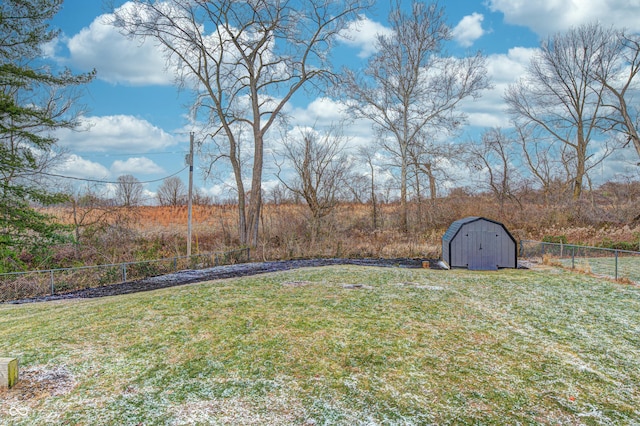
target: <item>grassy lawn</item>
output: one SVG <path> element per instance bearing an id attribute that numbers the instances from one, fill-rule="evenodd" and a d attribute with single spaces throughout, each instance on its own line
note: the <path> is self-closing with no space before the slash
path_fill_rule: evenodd
<path id="1" fill-rule="evenodd" d="M 565 267 L 571 268 L 573 266 L 578 270 L 590 272 L 597 274 L 611 277 L 615 277 L 616 269 L 616 259 L 612 253 L 609 257 L 576 257 L 572 262 L 572 258 L 564 258 L 558 261 Z M 640 256 L 634 255 L 621 255 L 618 259 L 618 277 L 630 280 L 631 281 L 640 284 Z"/>
<path id="2" fill-rule="evenodd" d="M 640 288 L 614 283 L 558 269 L 524 271 L 506 270 L 497 272 L 443 271 L 343 266 L 300 270 L 206 283 L 112 298 L 0 307 L 0 356 L 19 357 L 22 381 L 10 391 L 0 391 L 0 424 L 148 425 L 225 424 L 285 425 L 358 424 L 638 424 L 640 415 Z"/>

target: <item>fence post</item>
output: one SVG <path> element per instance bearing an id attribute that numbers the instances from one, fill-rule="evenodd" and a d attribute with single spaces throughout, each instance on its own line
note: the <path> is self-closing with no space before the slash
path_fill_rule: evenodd
<path id="1" fill-rule="evenodd" d="M 38 280 L 42 286 L 38 285 L 38 297 L 43 296 L 56 294 L 55 283 L 55 272 L 71 272 L 71 276 L 61 277 L 62 285 L 69 280 L 70 285 L 74 286 L 78 284 L 75 280 L 73 271 L 83 270 L 89 267 L 84 267 L 75 268 L 62 268 L 54 269 L 1 274 L 4 291 L 0 290 L 0 299 L 15 300 L 20 297 L 20 280 L 17 278 L 11 279 L 7 277 L 8 282 L 4 283 L 5 277 L 24 276 L 25 274 L 36 273 L 42 278 Z M 122 282 L 126 282 L 128 278 L 127 267 L 128 263 L 108 263 L 110 264 L 96 265 L 88 268 L 109 268 L 106 272 L 99 274 L 98 280 L 105 280 L 104 284 L 107 285 L 118 283 L 114 275 L 119 264 Z M 216 266 L 220 266 L 222 262 L 228 263 L 230 259 L 235 262 L 241 260 L 241 253 L 246 253 L 246 261 L 250 261 L 250 248 L 246 247 L 226 252 L 214 252 L 210 254 Z M 203 258 L 204 254 L 189 257 L 181 256 L 177 256 L 173 258 L 174 268 L 177 271 L 179 267 L 178 260 L 186 258 L 193 259 Z M 49 271 L 49 285 L 45 292 L 45 286 L 46 282 L 44 277 Z M 146 262 L 128 262 L 135 265 L 142 263 L 149 264 L 154 261 Z M 521 245 L 520 249 L 524 253 L 524 245 L 521 240 Z M 138 271 L 134 269 L 134 280 Z M 163 262 L 172 258 L 162 258 Z M 529 243 L 536 243 L 532 241 L 526 241 Z M 143 275 L 146 277 L 150 275 Z"/>
<path id="2" fill-rule="evenodd" d="M 618 250 L 615 250 L 615 279 L 617 282 L 618 278 Z"/>

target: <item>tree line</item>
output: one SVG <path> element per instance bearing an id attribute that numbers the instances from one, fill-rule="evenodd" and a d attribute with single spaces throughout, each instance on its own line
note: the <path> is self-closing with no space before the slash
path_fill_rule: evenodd
<path id="1" fill-rule="evenodd" d="M 161 46 L 181 88 L 192 94 L 191 113 L 203 125 L 199 143 L 207 176 L 221 163 L 231 167 L 235 185 L 239 242 L 252 247 L 257 244 L 264 197 L 263 179 L 265 163 L 276 164 L 280 188 L 308 205 L 315 230 L 347 190 L 354 199 L 367 199 L 372 203 L 374 222 L 381 160 L 385 163 L 398 188 L 400 207 L 399 228 L 409 229 L 409 201 L 428 193 L 432 203 L 451 178 L 452 163 L 460 161 L 475 171 L 479 185 L 505 203 L 516 200 L 518 191 L 525 187 L 539 188 L 547 199 L 559 190 L 578 201 L 590 181 L 590 172 L 616 150 L 631 144 L 640 157 L 640 140 L 637 133 L 638 111 L 635 98 L 640 60 L 640 37 L 625 30 L 590 23 L 547 37 L 533 57 L 524 76 L 503 94 L 513 126 L 507 129 L 487 129 L 480 139 L 458 144 L 449 143 L 468 122 L 461 104 L 491 87 L 485 56 L 480 52 L 454 58 L 445 51 L 452 36 L 442 5 L 415 0 L 403 8 L 399 0 L 393 1 L 388 19 L 390 33 L 376 35 L 376 50 L 360 69 L 337 68 L 330 59 L 336 43 L 372 4 L 365 0 L 263 0 L 239 1 L 134 0 L 114 11 L 112 25 L 131 38 L 151 38 Z M 78 89 L 93 79 L 96 73 L 74 74 L 66 69 L 56 73 L 40 60 L 42 46 L 57 35 L 47 24 L 63 4 L 61 0 L 7 0 L 0 4 L 0 138 L 2 187 L 0 248 L 5 255 L 55 240 L 65 231 L 31 206 L 58 203 L 69 196 L 47 187 L 48 168 L 59 155 L 53 130 L 74 127 L 81 108 Z M 329 95 L 346 105 L 351 118 L 370 122 L 376 139 L 355 154 L 337 122 L 329 129 L 299 129 L 287 117 L 285 105 L 302 92 Z M 143 188 L 134 176 L 120 176 L 115 196 L 122 205 L 138 204 Z M 184 201 L 184 184 L 177 178 L 164 181 L 156 193 L 159 204 L 174 205 Z M 266 146 L 283 129 L 278 159 L 265 158 Z M 357 160 L 361 172 L 352 172 Z"/>
<path id="2" fill-rule="evenodd" d="M 378 135 L 373 151 L 383 151 L 398 174 L 401 209 L 401 229 L 408 229 L 408 188 L 412 175 L 419 193 L 421 175 L 426 175 L 432 199 L 452 160 L 463 159 L 488 176 L 488 188 L 504 200 L 513 196 L 515 186 L 524 183 L 541 187 L 546 194 L 560 186 L 571 190 L 573 201 L 580 198 L 590 171 L 618 148 L 631 142 L 640 156 L 636 125 L 638 117 L 634 99 L 640 42 L 636 34 L 591 23 L 546 38 L 533 58 L 524 76 L 503 94 L 515 130 L 487 129 L 481 141 L 454 147 L 443 142 L 442 135 L 454 136 L 468 120 L 460 105 L 464 100 L 479 97 L 491 84 L 487 75 L 486 59 L 480 52 L 463 57 L 447 56 L 444 44 L 452 38 L 444 17 L 443 6 L 414 0 L 409 8 L 402 8 L 399 1 L 393 2 L 389 16 L 390 34 L 376 36 L 376 50 L 361 70 L 336 70 L 328 60 L 333 41 L 371 5 L 363 1 L 309 1 L 301 11 L 299 1 L 197 2 L 172 1 L 169 8 L 148 0 L 136 0 L 136 7 L 118 11 L 115 24 L 131 37 L 151 37 L 165 47 L 166 55 L 179 72 L 181 84 L 194 90 L 194 113 L 202 113 L 209 128 L 205 143 L 211 163 L 226 160 L 231 164 L 236 182 L 241 242 L 254 246 L 257 237 L 261 205 L 265 136 L 277 119 L 287 119 L 281 109 L 298 90 L 311 89 L 343 99 L 354 118 L 369 120 Z M 325 209 L 317 200 L 321 167 L 316 170 L 315 183 L 310 175 L 313 137 L 325 138 L 301 132 L 295 151 L 285 137 L 285 155 L 296 172 L 296 188 L 281 179 L 286 188 L 300 194 L 309 206 L 316 221 Z M 213 24 L 214 32 L 206 35 L 202 21 Z M 246 145 L 254 149 L 250 155 L 242 155 Z M 315 152 L 317 165 L 322 166 L 321 153 Z M 250 188 L 245 188 L 246 176 L 250 176 Z"/>

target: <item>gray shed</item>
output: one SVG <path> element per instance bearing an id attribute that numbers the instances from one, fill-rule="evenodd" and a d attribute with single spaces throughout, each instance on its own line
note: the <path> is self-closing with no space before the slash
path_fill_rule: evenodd
<path id="1" fill-rule="evenodd" d="M 517 244 L 514 238 L 502 223 L 481 217 L 468 217 L 453 222 L 442 237 L 442 258 L 451 267 L 460 267 L 475 270 L 495 270 L 499 268 L 517 268 Z"/>

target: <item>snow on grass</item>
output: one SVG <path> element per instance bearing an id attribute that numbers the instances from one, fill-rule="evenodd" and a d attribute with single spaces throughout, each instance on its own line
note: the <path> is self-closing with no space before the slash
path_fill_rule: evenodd
<path id="1" fill-rule="evenodd" d="M 103 299 L 0 307 L 0 336 L 6 356 L 17 356 L 25 372 L 37 372 L 37 378 L 21 382 L 24 389 L 35 389 L 47 382 L 60 388 L 30 393 L 13 389 L 0 394 L 0 400 L 14 402 L 0 407 L 0 423 L 14 424 L 201 424 L 346 425 L 475 423 L 526 424 L 627 424 L 640 422 L 640 393 L 640 289 L 561 270 L 480 272 L 350 266 L 335 266 L 274 273 Z"/>
<path id="2" fill-rule="evenodd" d="M 71 393 L 77 384 L 73 375 L 65 365 L 49 366 L 35 365 L 20 369 L 19 374 L 19 382 L 10 390 L 0 390 L 0 419 L 13 419 L 19 421 L 27 421 L 33 424 L 56 424 L 60 419 L 59 409 L 53 401 L 58 397 Z"/>
<path id="3" fill-rule="evenodd" d="M 214 397 L 206 400 L 190 401 L 174 408 L 172 413 L 176 420 L 174 424 L 179 425 L 205 424 L 264 425 L 281 425 L 304 424 L 306 420 L 304 406 L 296 395 L 299 391 L 295 382 L 283 377 L 279 377 L 274 380 L 258 383 L 249 383 L 239 378 L 224 378 L 222 382 L 237 381 L 241 382 L 238 386 L 266 386 L 270 390 L 263 395 L 233 395 Z"/>
<path id="4" fill-rule="evenodd" d="M 616 274 L 616 260 L 613 251 L 608 251 L 607 256 L 593 257 L 557 258 L 550 258 L 554 261 L 566 268 L 574 268 L 578 271 L 595 274 L 604 277 L 615 278 Z M 640 285 L 640 255 L 627 253 L 620 253 L 617 260 L 617 275 L 618 279 L 625 279 Z"/>

